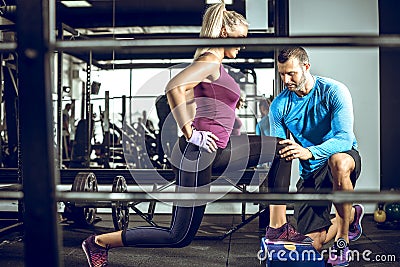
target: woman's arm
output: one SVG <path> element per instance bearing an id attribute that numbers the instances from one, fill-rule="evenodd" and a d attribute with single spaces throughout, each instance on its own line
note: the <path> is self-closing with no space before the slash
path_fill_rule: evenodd
<path id="1" fill-rule="evenodd" d="M 219 70 L 220 64 L 215 59 L 215 55 L 208 55 L 201 58 L 201 60 L 195 61 L 170 80 L 166 87 L 166 92 L 169 104 L 174 117 L 187 140 L 191 138 L 192 132 L 191 124 L 195 115 L 195 104 L 193 94 L 193 88 L 202 81 L 208 80 L 211 81 L 214 77 L 219 75 Z"/>

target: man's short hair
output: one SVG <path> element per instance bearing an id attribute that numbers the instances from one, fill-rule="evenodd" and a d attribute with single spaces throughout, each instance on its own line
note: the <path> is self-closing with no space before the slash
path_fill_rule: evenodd
<path id="1" fill-rule="evenodd" d="M 309 59 L 308 55 L 306 51 L 303 47 L 291 47 L 289 48 L 285 48 L 281 50 L 278 56 L 278 62 L 280 63 L 284 63 L 290 59 L 292 58 L 296 58 L 298 59 L 300 63 L 309 63 Z"/>

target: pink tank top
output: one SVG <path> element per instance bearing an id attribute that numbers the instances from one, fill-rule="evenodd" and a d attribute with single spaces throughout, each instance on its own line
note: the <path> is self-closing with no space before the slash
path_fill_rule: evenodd
<path id="1" fill-rule="evenodd" d="M 198 130 L 209 131 L 215 134 L 220 140 L 215 142 L 219 148 L 225 148 L 227 144 L 232 131 L 235 120 L 235 111 L 236 105 L 240 97 L 240 87 L 232 77 L 227 73 L 222 64 L 220 66 L 220 77 L 213 82 L 201 82 L 196 86 L 194 88 L 194 94 L 196 105 L 196 114 L 193 123 L 193 127 Z"/>

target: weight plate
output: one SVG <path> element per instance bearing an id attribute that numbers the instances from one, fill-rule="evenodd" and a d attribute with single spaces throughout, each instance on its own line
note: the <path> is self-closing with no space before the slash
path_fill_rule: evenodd
<path id="1" fill-rule="evenodd" d="M 123 230 L 127 228 L 129 223 L 129 207 L 127 202 L 121 201 L 116 201 L 112 202 L 112 217 L 115 230 L 120 231 L 118 230 Z M 128 192 L 127 185 L 126 181 L 124 177 L 120 175 L 119 175 L 114 178 L 112 188 L 112 192 L 121 193 Z"/>
<path id="2" fill-rule="evenodd" d="M 85 226 L 88 226 L 93 224 L 96 218 L 96 213 L 97 209 L 93 207 L 77 207 L 72 201 L 65 205 L 68 207 L 68 214 L 65 216 L 69 219 L 71 219 L 77 224 Z M 93 172 L 79 172 L 76 176 L 73 184 L 71 188 L 71 192 L 98 192 L 98 185 L 96 177 Z"/>

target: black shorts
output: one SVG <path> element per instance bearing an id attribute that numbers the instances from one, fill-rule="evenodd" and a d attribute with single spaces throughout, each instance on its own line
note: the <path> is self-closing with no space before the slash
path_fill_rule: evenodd
<path id="1" fill-rule="evenodd" d="M 331 224 L 330 212 L 332 207 L 332 202 L 326 201 L 317 204 L 309 202 L 295 204 L 294 213 L 297 223 L 297 231 L 303 234 L 307 234 L 324 228 L 327 229 Z M 313 173 L 313 176 L 307 179 L 299 179 L 297 186 L 297 192 L 307 193 L 311 192 L 320 193 L 328 193 L 332 192 L 333 184 L 333 179 L 327 162 L 324 166 L 322 166 Z M 353 150 L 342 152 L 348 154 L 355 160 L 355 168 L 350 176 L 351 181 L 354 187 L 361 171 L 361 158 L 357 150 L 352 149 Z"/>

